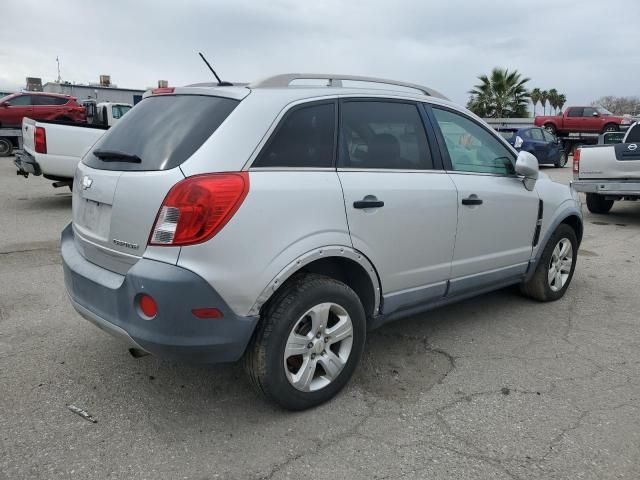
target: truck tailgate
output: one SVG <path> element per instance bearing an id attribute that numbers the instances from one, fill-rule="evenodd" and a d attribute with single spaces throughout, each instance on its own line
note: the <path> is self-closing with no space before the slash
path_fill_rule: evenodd
<path id="1" fill-rule="evenodd" d="M 602 145 L 582 148 L 580 156 L 579 169 L 579 179 L 589 180 L 618 179 L 640 179 L 640 143 L 626 143 L 628 144 Z"/>

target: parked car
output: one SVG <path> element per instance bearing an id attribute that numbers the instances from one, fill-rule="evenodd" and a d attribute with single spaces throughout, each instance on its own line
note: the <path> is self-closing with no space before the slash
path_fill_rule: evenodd
<path id="1" fill-rule="evenodd" d="M 50 93 L 29 92 L 12 94 L 0 99 L 0 127 L 17 127 L 21 126 L 23 118 L 27 117 L 39 120 L 53 120 L 73 122 L 86 122 L 85 108 L 78 104 L 76 98 L 70 96 Z"/>
<path id="2" fill-rule="evenodd" d="M 619 131 L 622 125 L 630 125 L 630 119 L 619 116 L 615 116 L 610 112 L 604 108 L 599 106 L 576 106 L 568 107 L 561 115 L 549 116 L 536 116 L 534 120 L 535 126 L 543 127 L 554 134 L 583 133 L 602 133 L 610 131 Z"/>
<path id="3" fill-rule="evenodd" d="M 70 125 L 53 122 L 41 121 L 25 118 L 22 125 L 23 139 L 23 150 L 16 152 L 14 162 L 18 170 L 18 174 L 26 178 L 30 175 L 40 176 L 53 181 L 55 187 L 67 186 L 71 187 L 76 168 L 81 158 L 98 139 L 103 136 L 108 127 L 94 126 L 86 124 Z"/>
<path id="4" fill-rule="evenodd" d="M 519 151 L 526 151 L 534 155 L 540 164 L 553 164 L 556 168 L 561 168 L 565 166 L 567 162 L 567 154 L 560 141 L 556 136 L 542 128 L 532 127 L 526 127 L 524 128 L 499 128 L 498 130 L 501 136 L 511 145 Z"/>
<path id="5" fill-rule="evenodd" d="M 331 398 L 348 382 L 362 354 L 367 331 L 391 321 L 516 283 L 526 295 L 543 302 L 563 297 L 574 273 L 583 226 L 578 194 L 538 171 L 538 162 L 529 152 L 517 152 L 482 120 L 430 88 L 366 77 L 286 74 L 241 87 L 216 85 L 163 89 L 164 94 L 148 95 L 101 138 L 77 166 L 73 192 L 73 222 L 62 231 L 61 248 L 66 287 L 73 306 L 83 317 L 137 349 L 167 358 L 210 363 L 243 360 L 251 382 L 268 398 L 289 409 L 306 409 Z M 327 88 L 301 86 L 309 78 L 329 81 Z M 347 80 L 364 88 L 341 86 Z M 386 90 L 367 86 L 379 82 Z"/>
<path id="6" fill-rule="evenodd" d="M 574 177 L 573 186 L 577 191 L 586 193 L 587 207 L 592 213 L 603 214 L 609 213 L 615 201 L 626 200 L 636 201 L 640 199 L 640 126 L 634 124 L 628 131 L 623 143 L 608 145 L 589 146 L 578 149 L 574 155 L 573 166 L 573 173 Z"/>

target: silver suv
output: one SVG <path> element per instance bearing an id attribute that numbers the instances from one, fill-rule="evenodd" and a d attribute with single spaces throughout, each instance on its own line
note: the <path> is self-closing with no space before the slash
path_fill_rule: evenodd
<path id="1" fill-rule="evenodd" d="M 81 315 L 104 330 L 127 341 L 132 348 L 162 357 L 209 363 L 244 360 L 251 382 L 268 398 L 289 409 L 305 409 L 331 398 L 348 382 L 362 354 L 367 331 L 385 323 L 512 284 L 520 284 L 524 294 L 543 302 L 562 298 L 572 278 L 583 230 L 580 203 L 575 192 L 539 173 L 535 156 L 517 152 L 483 121 L 427 87 L 364 77 L 290 74 L 277 76 L 245 86 L 198 85 L 155 90 L 100 139 L 78 166 L 73 187 L 73 221 L 62 233 L 61 245 L 66 285 L 72 304 Z"/>

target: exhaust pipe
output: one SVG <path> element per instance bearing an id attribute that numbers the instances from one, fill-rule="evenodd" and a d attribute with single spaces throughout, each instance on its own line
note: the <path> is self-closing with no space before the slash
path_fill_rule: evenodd
<path id="1" fill-rule="evenodd" d="M 140 358 L 150 355 L 150 353 L 138 348 L 131 348 L 130 347 L 129 352 L 133 357 L 137 359 Z"/>

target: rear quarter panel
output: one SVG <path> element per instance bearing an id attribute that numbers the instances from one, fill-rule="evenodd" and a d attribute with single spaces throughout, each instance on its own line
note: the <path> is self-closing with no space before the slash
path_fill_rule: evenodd
<path id="1" fill-rule="evenodd" d="M 331 245 L 351 247 L 341 186 L 336 171 L 250 171 L 250 191 L 241 206 L 229 223 L 212 239 L 202 244 L 182 247 L 178 261 L 178 265 L 193 271 L 209 282 L 237 315 L 247 315 L 264 289 L 282 270 L 301 256 L 315 249 Z"/>

